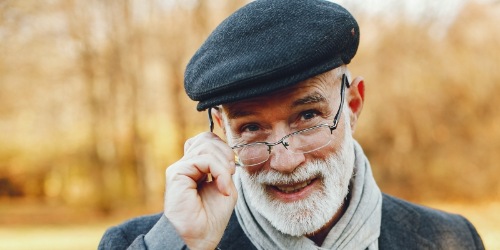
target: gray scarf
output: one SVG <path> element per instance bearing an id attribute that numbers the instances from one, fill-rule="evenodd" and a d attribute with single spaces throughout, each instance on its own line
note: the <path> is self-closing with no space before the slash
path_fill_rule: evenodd
<path id="1" fill-rule="evenodd" d="M 370 164 L 366 158 L 360 145 L 354 141 L 355 159 L 354 173 L 351 182 L 351 196 L 348 208 L 345 213 L 330 231 L 320 248 L 311 240 L 304 236 L 296 237 L 284 234 L 274 228 L 264 217 L 254 210 L 247 202 L 245 198 L 245 192 L 241 186 L 241 182 L 238 176 L 234 177 L 239 196 L 235 211 L 239 222 L 246 235 L 258 249 L 270 250 L 279 249 L 363 249 L 375 250 L 378 249 L 378 238 L 380 234 L 382 195 L 372 175 Z"/>

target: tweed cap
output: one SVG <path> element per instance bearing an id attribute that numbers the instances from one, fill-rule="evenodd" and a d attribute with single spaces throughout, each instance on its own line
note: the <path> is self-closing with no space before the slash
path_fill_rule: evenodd
<path id="1" fill-rule="evenodd" d="M 337 4 L 322 0 L 256 0 L 241 8 L 226 19 L 214 30 L 188 63 L 185 73 L 184 85 L 187 95 L 195 101 L 199 101 L 197 109 L 201 111 L 214 106 L 241 100 L 269 93 L 298 83 L 312 77 L 350 62 L 357 50 L 359 42 L 359 28 L 357 22 L 347 10 Z"/>

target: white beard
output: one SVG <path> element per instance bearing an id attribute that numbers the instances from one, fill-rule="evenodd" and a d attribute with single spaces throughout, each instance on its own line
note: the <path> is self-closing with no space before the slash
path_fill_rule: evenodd
<path id="1" fill-rule="evenodd" d="M 274 170 L 258 172 L 251 174 L 243 169 L 237 168 L 241 179 L 242 187 L 245 192 L 249 205 L 262 215 L 278 230 L 285 234 L 293 236 L 300 236 L 310 234 L 316 232 L 331 220 L 343 204 L 348 192 L 349 183 L 353 173 L 354 161 L 354 152 L 351 134 L 347 123 L 345 135 L 340 149 L 325 160 L 314 160 L 299 167 L 290 174 L 284 174 Z M 312 193 L 305 199 L 293 202 L 285 202 L 275 199 L 266 192 L 266 185 L 289 183 L 298 183 L 317 177 L 320 181 L 321 189 Z"/>

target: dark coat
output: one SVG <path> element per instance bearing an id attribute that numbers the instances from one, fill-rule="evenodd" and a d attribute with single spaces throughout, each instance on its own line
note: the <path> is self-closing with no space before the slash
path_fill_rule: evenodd
<path id="1" fill-rule="evenodd" d="M 484 249 L 481 239 L 473 225 L 466 219 L 461 216 L 413 204 L 391 196 L 384 194 L 382 205 L 382 219 L 380 236 L 378 240 L 380 249 Z M 175 230 L 161 214 L 135 218 L 124 223 L 107 230 L 100 242 L 99 249 L 147 249 L 143 238 L 160 219 L 164 220 L 165 239 L 168 243 L 168 249 L 187 249 Z M 218 247 L 223 250 L 230 249 L 247 250 L 256 249 L 243 232 L 234 213 L 233 214 Z"/>

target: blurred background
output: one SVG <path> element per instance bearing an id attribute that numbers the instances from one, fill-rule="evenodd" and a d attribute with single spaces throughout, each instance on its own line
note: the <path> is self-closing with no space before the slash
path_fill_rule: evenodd
<path id="1" fill-rule="evenodd" d="M 105 229 L 130 217 L 162 211 L 165 168 L 182 156 L 184 140 L 208 129 L 206 114 L 198 112 L 183 91 L 183 74 L 185 65 L 213 28 L 232 12 L 247 2 L 243 0 L 134 0 L 114 1 L 92 0 L 0 0 L 0 249 L 95 249 Z M 355 15 L 361 27 L 361 43 L 357 55 L 349 66 L 353 75 L 364 75 L 366 87 L 366 102 L 355 135 L 367 154 L 379 185 L 384 192 L 422 204 L 466 216 L 475 224 L 488 249 L 500 249 L 500 184 L 498 180 L 500 156 L 500 27 L 500 0 L 405 1 L 345 0 L 339 2 Z"/>

